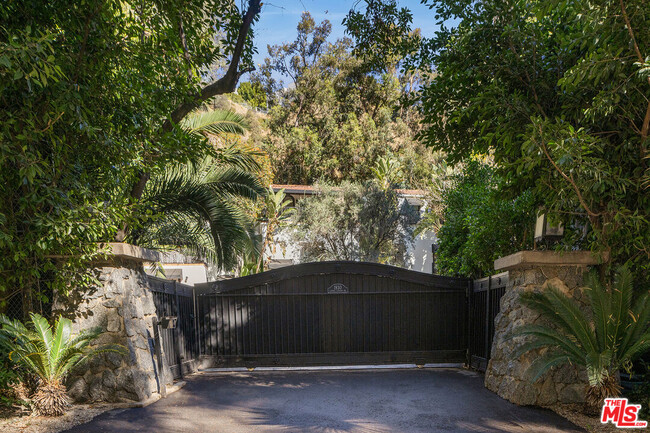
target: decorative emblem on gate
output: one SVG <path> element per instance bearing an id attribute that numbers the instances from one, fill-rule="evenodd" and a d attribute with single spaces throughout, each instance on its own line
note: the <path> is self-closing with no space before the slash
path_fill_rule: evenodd
<path id="1" fill-rule="evenodd" d="M 336 283 L 327 288 L 327 293 L 330 294 L 348 293 L 349 291 L 347 287 L 344 284 L 340 283 Z"/>

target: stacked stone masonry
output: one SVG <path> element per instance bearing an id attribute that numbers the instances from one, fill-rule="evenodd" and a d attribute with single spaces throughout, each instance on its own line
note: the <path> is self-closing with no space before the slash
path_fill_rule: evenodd
<path id="1" fill-rule="evenodd" d="M 172 384 L 172 375 L 166 363 L 158 365 L 154 351 L 154 337 L 153 320 L 156 314 L 152 292 L 147 289 L 147 279 L 141 262 L 115 258 L 113 262 L 97 267 L 98 277 L 101 284 L 92 291 L 84 296 L 82 302 L 77 306 L 74 321 L 74 332 L 84 329 L 100 327 L 106 331 L 96 342 L 97 344 L 116 343 L 123 345 L 128 349 L 128 355 L 109 353 L 100 355 L 73 373 L 68 381 L 69 391 L 72 398 L 80 402 L 106 401 L 113 402 L 136 401 L 146 401 L 163 386 Z"/>
<path id="2" fill-rule="evenodd" d="M 505 399 L 520 405 L 530 405 L 549 406 L 560 403 L 583 403 L 588 382 L 585 371 L 570 365 L 553 368 L 537 381 L 533 382 L 527 370 L 531 364 L 545 349 L 535 350 L 516 358 L 514 354 L 516 349 L 530 337 L 522 337 L 510 338 L 513 330 L 525 324 L 542 324 L 546 321 L 537 313 L 522 305 L 518 298 L 523 291 L 543 291 L 550 286 L 555 287 L 577 300 L 584 310 L 586 306 L 585 292 L 581 286 L 586 266 L 553 266 L 522 266 L 509 270 L 509 284 L 501 301 L 501 309 L 495 320 L 495 332 L 491 356 L 485 376 L 485 386 Z"/>

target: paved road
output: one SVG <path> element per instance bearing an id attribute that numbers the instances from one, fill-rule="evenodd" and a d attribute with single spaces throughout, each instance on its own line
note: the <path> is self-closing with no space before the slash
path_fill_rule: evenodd
<path id="1" fill-rule="evenodd" d="M 242 373 L 205 373 L 188 378 L 185 388 L 146 408 L 115 410 L 102 414 L 89 423 L 72 428 L 69 432 L 113 432 L 118 433 L 141 432 L 215 432 L 234 433 L 247 432 L 389 433 L 448 432 L 521 433 L 525 432 L 574 433 L 583 431 L 550 411 L 515 406 L 483 388 L 481 376 L 471 372 L 453 369 L 317 371 L 281 371 Z"/>

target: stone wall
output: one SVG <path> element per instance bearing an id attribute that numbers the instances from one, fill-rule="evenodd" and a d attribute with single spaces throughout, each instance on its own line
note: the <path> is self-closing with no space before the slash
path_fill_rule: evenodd
<path id="1" fill-rule="evenodd" d="M 546 322 L 539 314 L 522 305 L 519 300 L 520 294 L 525 291 L 544 291 L 548 286 L 553 286 L 572 296 L 586 309 L 585 293 L 581 286 L 588 264 L 595 264 L 601 261 L 582 252 L 560 255 L 554 252 L 530 252 L 536 254 L 528 255 L 517 253 L 519 257 L 511 256 L 495 261 L 495 268 L 509 271 L 509 284 L 501 300 L 500 311 L 495 320 L 495 335 L 493 341 L 491 357 L 485 374 L 485 386 L 502 397 L 516 404 L 547 406 L 559 403 L 584 403 L 587 381 L 585 370 L 568 365 L 553 368 L 534 383 L 527 371 L 530 365 L 545 349 L 534 350 L 517 358 L 513 357 L 516 348 L 530 337 L 510 338 L 513 330 L 525 324 L 540 324 Z"/>
<path id="2" fill-rule="evenodd" d="M 163 387 L 172 383 L 172 376 L 166 363 L 158 364 L 154 349 L 154 337 L 153 320 L 156 314 L 152 293 L 147 287 L 147 280 L 140 256 L 118 256 L 114 255 L 109 262 L 98 264 L 96 271 L 101 285 L 82 295 L 79 302 L 74 303 L 74 313 L 66 312 L 74 321 L 74 331 L 95 327 L 100 327 L 106 331 L 96 342 L 98 344 L 117 343 L 127 347 L 129 354 L 106 353 L 98 356 L 73 373 L 68 380 L 69 392 L 72 398 L 81 402 L 104 401 L 116 402 L 123 401 L 145 401 L 149 399 Z M 69 307 L 71 302 L 59 299 L 56 305 Z"/>

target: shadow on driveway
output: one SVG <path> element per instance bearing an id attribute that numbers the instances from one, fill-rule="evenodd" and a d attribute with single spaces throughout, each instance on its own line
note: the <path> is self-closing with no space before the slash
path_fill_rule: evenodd
<path id="1" fill-rule="evenodd" d="M 69 433 L 94 432 L 154 432 L 158 433 L 175 432 L 302 432 L 353 433 L 482 432 L 487 433 L 506 432 L 521 433 L 525 432 L 574 433 L 585 431 L 550 411 L 513 405 L 482 387 L 482 376 L 468 371 L 452 369 L 313 371 L 283 371 L 240 373 L 206 373 L 188 377 L 186 387 L 146 408 L 115 410 L 102 414 L 89 423 L 72 428 Z"/>

